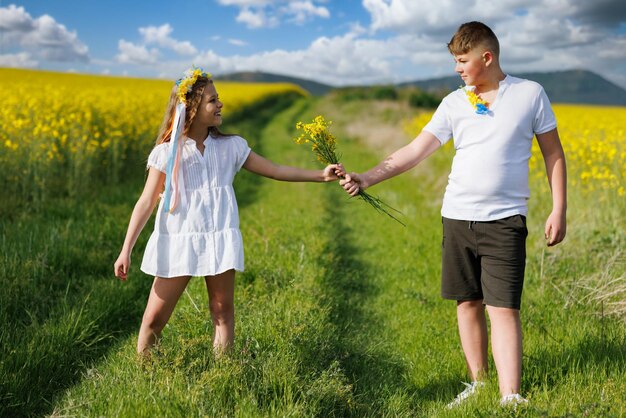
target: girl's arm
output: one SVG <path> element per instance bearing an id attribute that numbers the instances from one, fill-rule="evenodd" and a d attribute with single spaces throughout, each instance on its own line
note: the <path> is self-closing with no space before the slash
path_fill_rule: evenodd
<path id="1" fill-rule="evenodd" d="M 419 163 L 430 155 L 441 146 L 441 142 L 431 133 L 427 131 L 422 131 L 412 142 L 394 152 L 375 167 L 362 174 L 351 173 L 342 180 L 340 182 L 346 192 L 353 196 L 357 195 L 361 189 L 365 189 L 376 184 L 402 173 L 414 167 Z"/>
<path id="2" fill-rule="evenodd" d="M 130 257 L 132 250 L 141 231 L 150 217 L 164 185 L 165 178 L 165 174 L 150 166 L 148 177 L 143 191 L 136 204 L 132 213 L 122 249 L 114 265 L 114 271 L 116 276 L 123 280 L 127 280 L 128 271 L 130 264 Z"/>
<path id="3" fill-rule="evenodd" d="M 552 192 L 553 208 L 545 224 L 545 236 L 547 240 L 547 245 L 552 246 L 558 244 L 564 239 L 566 232 L 566 216 L 567 204 L 566 181 L 566 166 L 565 157 L 558 133 L 556 128 L 548 132 L 536 135 L 538 143 L 544 159 L 549 184 Z"/>
<path id="4" fill-rule="evenodd" d="M 340 164 L 333 164 L 329 165 L 323 170 L 308 170 L 295 167 L 279 165 L 251 151 L 243 166 L 244 168 L 253 173 L 276 180 L 295 182 L 324 182 L 333 181 L 338 179 L 336 172 L 342 170 Z"/>

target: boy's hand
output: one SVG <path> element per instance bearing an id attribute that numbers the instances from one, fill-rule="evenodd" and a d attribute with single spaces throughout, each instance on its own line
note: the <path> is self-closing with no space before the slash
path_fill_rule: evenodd
<path id="1" fill-rule="evenodd" d="M 114 270 L 115 276 L 119 278 L 123 281 L 127 280 L 129 265 L 130 267 L 130 256 L 125 254 L 121 253 L 116 261 L 114 265 Z"/>
<path id="2" fill-rule="evenodd" d="M 348 174 L 346 173 L 345 177 L 339 182 L 346 192 L 352 196 L 356 196 L 359 194 L 360 190 L 364 190 L 367 186 L 367 185 L 363 176 L 357 173 L 352 173 Z"/>
<path id="3" fill-rule="evenodd" d="M 547 241 L 547 246 L 552 246 L 556 245 L 561 242 L 565 238 L 566 232 L 566 221 L 565 214 L 558 213 L 553 211 L 549 216 L 546 222 L 545 227 L 545 237 Z"/>
<path id="4" fill-rule="evenodd" d="M 347 171 L 346 171 L 344 166 L 340 163 L 338 163 L 334 171 L 335 175 L 339 178 L 343 178 L 347 175 Z"/>

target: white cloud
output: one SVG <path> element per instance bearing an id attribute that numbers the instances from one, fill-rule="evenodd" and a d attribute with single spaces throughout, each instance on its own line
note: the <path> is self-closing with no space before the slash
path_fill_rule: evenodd
<path id="1" fill-rule="evenodd" d="M 18 7 L 10 4 L 7 8 L 0 7 L 0 28 L 3 32 L 3 38 L 8 46 L 18 47 L 41 59 L 53 61 L 78 61 L 85 62 L 89 60 L 87 46 L 80 41 L 75 31 L 70 31 L 63 25 L 59 23 L 52 17 L 45 14 L 35 19 L 22 7 Z"/>
<path id="2" fill-rule="evenodd" d="M 363 6 L 370 13 L 372 20 L 371 27 L 375 30 L 389 30 L 397 32 L 410 32 L 417 33 L 422 31 L 425 26 L 432 29 L 451 26 L 460 19 L 458 15 L 460 7 L 456 6 L 448 1 L 436 1 L 430 0 L 414 1 L 392 0 L 363 0 Z"/>
<path id="3" fill-rule="evenodd" d="M 303 24 L 311 17 L 330 18 L 330 13 L 327 8 L 320 6 L 315 6 L 312 1 L 297 1 L 293 2 L 290 2 L 284 7 L 279 10 L 287 16 L 291 16 L 290 20 L 298 24 Z"/>
<path id="4" fill-rule="evenodd" d="M 283 19 L 289 22 L 301 25 L 315 18 L 330 18 L 330 12 L 327 8 L 318 4 L 326 2 L 324 0 L 217 0 L 221 5 L 239 7 L 239 12 L 236 21 L 244 24 L 251 29 L 274 27 L 278 26 Z"/>
<path id="5" fill-rule="evenodd" d="M 238 46 L 247 46 L 248 44 L 248 43 L 242 40 L 236 39 L 230 38 L 232 39 L 228 39 L 228 42 L 233 45 Z"/>
<path id="6" fill-rule="evenodd" d="M 594 16 L 595 23 L 602 16 L 609 20 L 615 19 L 604 12 L 594 11 L 602 3 L 607 9 L 609 4 L 614 5 L 615 12 L 626 9 L 626 6 L 618 6 L 624 1 L 608 0 L 599 0 L 592 2 L 584 0 L 501 0 L 496 2 L 491 0 L 467 0 L 461 8 L 457 2 L 442 0 L 422 0 L 418 2 L 410 0 L 363 0 L 363 6 L 370 14 L 372 20 L 370 28 L 376 31 L 387 31 L 427 35 L 437 39 L 448 41 L 460 23 L 473 20 L 479 20 L 485 22 L 501 37 L 505 35 L 513 35 L 518 44 L 527 44 L 542 45 L 549 48 L 577 45 L 598 41 L 606 33 L 608 26 L 592 24 L 589 16 Z M 622 22 L 625 16 L 622 12 Z"/>
<path id="7" fill-rule="evenodd" d="M 441 76 L 453 75 L 453 60 L 446 47 L 450 34 L 404 32 L 387 37 L 375 36 L 359 25 L 354 25 L 347 34 L 333 37 L 320 37 L 304 48 L 293 50 L 276 49 L 247 55 L 221 56 L 211 50 L 198 53 L 192 61 L 215 74 L 220 74 L 238 71 L 261 71 L 300 77 L 333 85 L 344 85 L 397 82 Z M 492 26 L 499 36 L 503 47 L 502 60 L 504 70 L 514 74 L 529 71 L 550 71 L 580 68 L 589 69 L 625 86 L 626 77 L 622 76 L 625 64 L 626 36 L 622 36 L 598 47 L 598 31 L 583 29 L 564 18 L 562 22 L 547 20 L 547 25 L 537 25 L 538 20 L 531 12 L 510 17 Z M 176 78 L 189 62 L 170 61 L 165 63 L 158 63 L 158 69 L 165 78 Z M 550 48 L 543 44 L 548 37 L 553 38 Z"/>
<path id="8" fill-rule="evenodd" d="M 27 13 L 23 7 L 17 7 L 12 4 L 5 8 L 0 7 L 0 29 L 10 32 L 27 32 L 34 29 L 34 25 L 32 17 Z"/>
<path id="9" fill-rule="evenodd" d="M 221 74 L 239 71 L 260 71 L 295 76 L 335 85 L 340 85 L 386 81 L 399 81 L 401 74 L 394 65 L 410 53 L 424 46 L 423 42 L 419 42 L 408 36 L 394 38 L 389 40 L 379 40 L 359 38 L 356 34 L 350 33 L 342 36 L 318 38 L 305 49 L 290 51 L 279 49 L 248 55 L 219 56 L 214 51 L 205 51 L 193 57 L 193 62 L 214 74 Z M 170 61 L 157 63 L 160 76 L 173 79 L 189 64 Z"/>
<path id="10" fill-rule="evenodd" d="M 614 60 L 621 63 L 622 65 L 626 65 L 626 35 L 621 35 L 621 36 L 611 39 L 607 41 L 604 48 L 598 53 L 599 57 L 609 60 Z"/>
<path id="11" fill-rule="evenodd" d="M 567 17 L 584 24 L 598 25 L 607 29 L 615 28 L 624 23 L 626 16 L 626 3 L 622 0 L 596 0 L 592 1 L 584 0 L 547 0 L 549 8 L 548 13 L 555 13 L 560 16 Z"/>
<path id="12" fill-rule="evenodd" d="M 38 62 L 32 58 L 31 54 L 27 52 L 21 52 L 14 54 L 8 54 L 0 55 L 0 67 L 25 68 L 33 68 L 38 66 Z"/>
<path id="13" fill-rule="evenodd" d="M 264 10 L 252 10 L 251 8 L 245 7 L 240 12 L 236 19 L 237 22 L 244 23 L 248 28 L 252 29 L 256 29 L 266 27 L 274 27 L 278 25 L 278 19 L 274 16 L 267 16 Z"/>
<path id="14" fill-rule="evenodd" d="M 379 36 L 390 33 L 394 36 L 400 34 L 420 36 L 445 51 L 445 46 L 460 23 L 473 20 L 483 21 L 493 29 L 501 42 L 501 59 L 505 70 L 513 72 L 530 71 L 551 71 L 578 68 L 590 69 L 614 80 L 623 80 L 625 41 L 617 41 L 623 37 L 618 28 L 626 22 L 626 3 L 622 0 L 499 0 L 467 0 L 461 8 L 458 1 L 445 0 L 362 0 L 363 6 L 371 16 L 370 31 Z M 431 55 L 419 53 L 411 56 L 417 64 Z M 621 65 L 615 62 L 621 59 Z"/>
<path id="15" fill-rule="evenodd" d="M 116 57 L 117 62 L 121 63 L 137 65 L 154 65 L 161 58 L 163 54 L 157 47 L 174 51 L 177 55 L 190 56 L 198 53 L 198 51 L 189 41 L 178 41 L 170 36 L 174 29 L 167 23 L 160 26 L 154 26 L 140 27 L 138 30 L 142 39 L 137 43 L 130 42 L 123 39 L 119 40 L 118 45 L 118 53 Z"/>
<path id="16" fill-rule="evenodd" d="M 536 15 L 536 11 L 523 16 L 517 16 L 496 24 L 493 29 L 498 34 L 505 51 L 507 46 L 511 49 L 521 47 L 530 46 L 546 51 L 590 44 L 597 42 L 604 38 L 605 30 L 589 25 L 577 25 L 570 20 L 557 16 L 549 17 Z M 514 32 L 509 28 L 515 28 Z"/>
<path id="17" fill-rule="evenodd" d="M 263 6 L 270 5 L 276 2 L 273 0 L 218 0 L 219 4 L 230 6 L 246 7 L 257 6 Z"/>
<path id="18" fill-rule="evenodd" d="M 479 19 L 493 28 L 501 41 L 503 69 L 514 74 L 526 71 L 549 71 L 579 68 L 592 70 L 626 87 L 626 35 L 623 30 L 626 18 L 626 2 L 619 0 L 466 0 L 463 7 L 451 0 L 360 0 L 363 7 L 369 14 L 371 21 L 343 23 L 344 35 L 320 38 L 293 51 L 277 48 L 251 54 L 219 55 L 212 50 L 197 48 L 190 42 L 173 38 L 174 29 L 169 23 L 139 27 L 137 40 L 119 39 L 116 60 L 90 58 L 86 47 L 74 33 L 47 14 L 34 19 L 23 7 L 12 5 L 0 8 L 0 30 L 3 36 L 3 51 L 9 53 L 0 56 L 0 67 L 41 67 L 43 61 L 89 61 L 94 68 L 120 73 L 132 65 L 139 66 L 130 72 L 136 75 L 158 75 L 173 80 L 193 62 L 216 74 L 256 70 L 306 78 L 335 85 L 395 82 L 453 74 L 453 62 L 445 46 L 460 23 Z M 239 22 L 250 28 L 264 28 L 287 24 L 305 24 L 315 20 L 332 18 L 326 0 L 217 0 L 218 4 L 237 8 Z M 225 45 L 246 46 L 246 42 L 225 34 L 211 36 L 209 31 L 205 39 Z M 237 51 L 250 51 L 251 47 Z"/>
<path id="19" fill-rule="evenodd" d="M 140 65 L 149 65 L 156 64 L 160 55 L 158 50 L 155 48 L 148 50 L 145 45 L 137 45 L 122 39 L 118 42 L 119 53 L 116 57 L 116 60 L 120 63 Z"/>
<path id="20" fill-rule="evenodd" d="M 139 28 L 139 31 L 143 38 L 143 43 L 146 45 L 155 45 L 172 50 L 180 55 L 192 55 L 198 52 L 196 48 L 188 41 L 177 41 L 169 35 L 174 31 L 170 24 L 167 23 L 160 26 L 151 26 Z"/>

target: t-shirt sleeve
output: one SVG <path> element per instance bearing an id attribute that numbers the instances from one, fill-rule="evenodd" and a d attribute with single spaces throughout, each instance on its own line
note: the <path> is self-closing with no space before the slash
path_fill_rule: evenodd
<path id="1" fill-rule="evenodd" d="M 251 149 L 248 145 L 247 141 L 243 138 L 236 136 L 232 138 L 234 146 L 235 160 L 235 165 L 236 171 L 239 171 L 245 162 L 249 155 Z"/>
<path id="2" fill-rule="evenodd" d="M 452 137 L 452 128 L 447 112 L 446 100 L 444 99 L 437 108 L 430 121 L 425 125 L 423 129 L 431 133 L 440 141 L 442 145 L 449 141 Z"/>
<path id="3" fill-rule="evenodd" d="M 536 108 L 533 123 L 533 130 L 535 134 L 541 134 L 552 130 L 557 127 L 556 119 L 547 96 L 543 88 L 541 88 L 537 100 Z"/>
<path id="4" fill-rule="evenodd" d="M 149 155 L 147 164 L 147 168 L 153 167 L 162 172 L 166 173 L 167 157 L 167 148 L 166 144 L 160 144 L 153 148 L 153 149 Z"/>

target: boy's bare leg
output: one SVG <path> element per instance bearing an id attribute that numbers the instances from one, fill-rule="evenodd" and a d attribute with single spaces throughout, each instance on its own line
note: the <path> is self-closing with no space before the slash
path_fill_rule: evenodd
<path id="1" fill-rule="evenodd" d="M 138 354 L 148 354 L 150 349 L 155 343 L 169 319 L 182 293 L 190 280 L 189 276 L 172 278 L 163 278 L 155 277 L 143 317 L 138 337 L 137 350 Z"/>
<path id="2" fill-rule="evenodd" d="M 235 316 L 234 307 L 235 270 L 229 270 L 225 272 L 214 276 L 206 276 L 205 280 L 209 297 L 209 306 L 211 315 L 214 325 L 214 339 L 213 344 L 215 352 L 220 353 L 226 351 L 231 347 L 234 341 Z"/>
<path id="3" fill-rule="evenodd" d="M 457 314 L 459 331 L 462 347 L 464 352 L 469 373 L 473 382 L 482 380 L 487 373 L 488 369 L 488 340 L 485 310 L 482 299 L 474 301 L 457 301 Z"/>
<path id="4" fill-rule="evenodd" d="M 522 350 L 522 336 L 520 316 L 519 310 L 516 309 L 487 306 L 487 310 L 489 315 L 491 326 L 491 334 L 492 350 L 496 368 L 498 373 L 499 386 L 502 396 L 519 393 L 521 380 Z"/>

